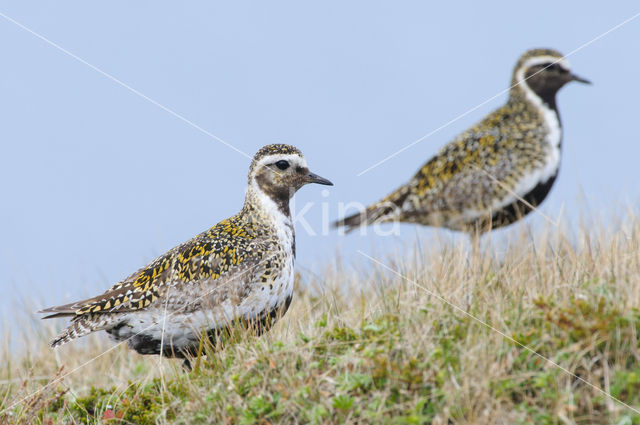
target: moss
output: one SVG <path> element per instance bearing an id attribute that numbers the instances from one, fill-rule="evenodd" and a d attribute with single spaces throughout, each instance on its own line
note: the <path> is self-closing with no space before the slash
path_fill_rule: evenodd
<path id="1" fill-rule="evenodd" d="M 174 419 L 175 411 L 169 404 L 170 398 L 184 399 L 187 393 L 182 384 L 176 381 L 169 381 L 165 383 L 168 391 L 163 390 L 163 385 L 160 379 L 155 379 L 149 383 L 144 385 L 130 382 L 125 391 L 119 391 L 114 387 L 106 389 L 92 387 L 86 396 L 77 398 L 74 402 L 70 404 L 70 408 L 76 418 L 83 423 L 92 424 L 103 417 L 107 410 L 113 411 L 118 419 L 142 425 L 149 424 L 155 424 L 161 414 L 168 419 Z"/>
<path id="2" fill-rule="evenodd" d="M 594 410 L 602 412 L 604 424 L 608 421 L 606 413 L 611 400 L 591 388 L 577 377 L 581 377 L 599 388 L 605 388 L 604 369 L 622 356 L 626 359 L 625 364 L 630 370 L 617 371 L 610 383 L 611 395 L 623 401 L 637 403 L 640 399 L 640 365 L 635 354 L 640 326 L 640 317 L 635 309 L 624 315 L 614 301 L 601 296 L 595 296 L 590 298 L 572 298 L 567 302 L 559 304 L 548 298 L 537 298 L 534 303 L 536 308 L 514 336 L 515 340 L 542 355 L 555 363 L 575 365 L 570 375 L 544 359 L 519 346 L 515 346 L 517 352 L 506 378 L 492 383 L 492 392 L 498 398 L 507 397 L 523 409 L 539 423 L 556 424 L 555 416 L 549 414 L 560 404 L 570 405 L 572 414 L 576 417 L 592 415 Z M 580 401 L 579 388 L 584 388 L 589 394 L 589 403 Z"/>

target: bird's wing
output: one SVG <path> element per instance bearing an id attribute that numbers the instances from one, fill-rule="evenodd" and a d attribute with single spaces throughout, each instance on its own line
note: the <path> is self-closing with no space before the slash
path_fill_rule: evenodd
<path id="1" fill-rule="evenodd" d="M 420 213 L 452 213 L 470 210 L 483 210 L 491 207 L 492 203 L 509 196 L 512 189 L 521 176 L 523 170 L 520 163 L 524 157 L 518 150 L 516 140 L 495 128 L 483 129 L 474 128 L 468 131 L 444 147 L 416 173 L 410 182 L 411 192 L 406 207 L 416 210 Z"/>
<path id="2" fill-rule="evenodd" d="M 363 223 L 371 224 L 377 221 L 390 221 L 396 219 L 420 219 L 431 214 L 448 214 L 475 208 L 485 199 L 504 189 L 501 185 L 501 181 L 507 181 L 512 169 L 509 159 L 509 146 L 513 141 L 495 126 L 477 125 L 440 149 L 427 163 L 423 165 L 407 184 L 400 187 L 378 202 L 370 206 L 364 211 L 345 218 L 335 223 L 337 227 L 345 227 L 352 230 Z"/>
<path id="3" fill-rule="evenodd" d="M 159 257 L 124 280 L 98 296 L 68 304 L 44 309 L 39 313 L 52 313 L 44 318 L 67 316 L 80 316 L 86 314 L 124 312 L 139 310 L 147 307 L 161 298 L 166 288 L 170 286 L 196 284 L 205 280 L 210 288 L 223 284 L 231 279 L 236 280 L 258 280 L 264 271 L 261 265 L 263 253 L 269 251 L 255 241 L 252 235 L 243 231 L 230 220 L 224 220 L 217 225 Z"/>

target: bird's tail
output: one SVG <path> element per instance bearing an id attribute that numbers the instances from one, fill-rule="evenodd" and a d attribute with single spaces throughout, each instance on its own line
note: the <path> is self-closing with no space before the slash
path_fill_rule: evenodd
<path id="1" fill-rule="evenodd" d="M 108 321 L 106 317 L 102 318 L 85 315 L 72 319 L 72 323 L 62 332 L 50 342 L 52 348 L 62 345 L 77 338 L 81 337 L 90 333 L 104 328 Z"/>
<path id="2" fill-rule="evenodd" d="M 337 228 L 344 228 L 346 234 L 361 226 L 367 226 L 376 223 L 392 221 L 398 219 L 401 207 L 409 192 L 407 187 L 403 186 L 380 201 L 367 207 L 365 210 L 343 218 L 333 223 L 333 226 Z"/>

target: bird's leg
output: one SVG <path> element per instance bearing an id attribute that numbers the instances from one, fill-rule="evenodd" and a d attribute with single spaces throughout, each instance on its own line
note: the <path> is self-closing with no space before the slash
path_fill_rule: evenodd
<path id="1" fill-rule="evenodd" d="M 182 364 L 182 367 L 185 373 L 188 373 L 192 371 L 192 368 L 190 360 L 187 358 L 185 358 Z"/>
<path id="2" fill-rule="evenodd" d="M 471 274 L 477 274 L 477 270 L 481 269 L 482 261 L 482 250 L 480 244 L 480 239 L 484 230 L 477 224 L 472 227 L 468 233 L 470 238 L 471 252 L 468 261 L 468 269 Z M 471 308 L 473 297 L 473 287 L 468 287 L 466 292 L 465 301 L 467 311 Z"/>

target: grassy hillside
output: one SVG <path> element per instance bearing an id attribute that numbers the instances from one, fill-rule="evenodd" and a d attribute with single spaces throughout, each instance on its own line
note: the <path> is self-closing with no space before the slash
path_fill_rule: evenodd
<path id="1" fill-rule="evenodd" d="M 334 423 L 536 424 L 640 424 L 640 352 L 638 343 L 640 318 L 640 219 L 631 217 L 619 222 L 578 226 L 582 230 L 572 231 L 550 225 L 536 233 L 521 225 L 500 233 L 510 239 L 498 244 L 485 237 L 475 251 L 467 244 L 425 240 L 415 246 L 399 248 L 395 256 L 373 256 L 379 263 L 363 256 L 358 265 L 345 267 L 337 259 L 320 275 L 303 277 L 290 311 L 269 334 L 258 338 L 242 333 L 232 336 L 236 343 L 216 354 L 196 360 L 193 372 L 183 373 L 179 361 L 139 356 L 111 343 L 102 333 L 52 352 L 45 343 L 54 334 L 53 324 L 35 324 L 23 335 L 13 335 L 13 339 L 25 339 L 27 348 L 10 354 L 6 348 L 0 363 L 0 423 L 219 423 L 223 424 Z"/>

